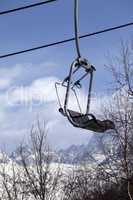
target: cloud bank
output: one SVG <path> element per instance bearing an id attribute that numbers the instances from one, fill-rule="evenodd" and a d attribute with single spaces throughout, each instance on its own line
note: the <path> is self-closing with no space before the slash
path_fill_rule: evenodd
<path id="1" fill-rule="evenodd" d="M 0 148 L 6 147 L 7 149 L 12 150 L 17 145 L 21 142 L 28 137 L 31 128 L 34 123 L 39 119 L 43 124 L 44 120 L 47 124 L 49 130 L 48 135 L 49 143 L 55 148 L 63 148 L 67 147 L 72 144 L 80 144 L 88 141 L 91 135 L 91 133 L 88 134 L 88 131 L 82 131 L 84 130 L 74 128 L 58 111 L 58 104 L 54 85 L 56 81 L 59 81 L 59 78 L 52 76 L 48 76 L 47 74 L 43 77 L 39 74 L 35 75 L 37 70 L 33 71 L 34 66 L 30 64 L 26 70 L 24 65 L 17 65 L 14 67 L 3 69 L 1 69 L 2 78 L 0 80 L 0 104 L 1 102 L 0 111 L 0 127 L 1 131 L 0 138 Z M 70 106 L 76 107 L 76 105 L 73 95 L 71 98 Z M 62 101 L 64 101 L 64 90 L 60 91 Z M 43 67 L 40 65 L 40 69 Z M 24 76 L 22 81 L 22 75 Z M 81 99 L 84 97 L 81 95 Z M 31 75 L 32 70 L 32 76 Z"/>

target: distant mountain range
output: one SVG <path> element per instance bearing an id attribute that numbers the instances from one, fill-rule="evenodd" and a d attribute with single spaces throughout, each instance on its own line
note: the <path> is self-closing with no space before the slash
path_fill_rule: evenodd
<path id="1" fill-rule="evenodd" d="M 106 146 L 109 155 L 110 153 L 110 156 L 113 151 L 114 153 L 114 148 L 116 148 L 115 151 L 118 156 L 119 154 L 119 150 L 118 145 L 114 145 L 114 142 L 118 143 L 117 142 L 112 140 L 112 135 L 110 134 L 94 134 L 88 143 L 89 144 L 76 145 L 72 145 L 68 148 L 66 149 L 62 149 L 58 151 L 54 152 L 55 151 L 48 152 L 44 152 L 43 156 L 45 157 L 48 153 L 52 162 L 58 162 L 66 164 L 80 164 L 86 162 L 87 162 L 90 164 L 95 162 L 99 163 L 103 162 L 107 162 L 107 158 L 105 158 L 103 146 Z M 23 154 L 26 160 L 27 164 L 29 164 L 29 165 L 34 163 L 35 157 L 31 151 L 26 147 L 27 146 L 23 147 Z M 20 149 L 18 147 L 9 157 L 9 159 L 14 160 L 16 163 L 21 165 L 22 163 L 22 159 L 19 152 L 20 152 Z M 1 163 L 1 159 L 0 161 Z"/>
<path id="2" fill-rule="evenodd" d="M 94 134 L 90 140 L 87 145 L 73 145 L 66 149 L 65 150 L 63 149 L 59 151 L 58 150 L 58 154 L 61 160 L 61 162 L 68 164 L 79 164 L 83 162 L 89 162 L 87 163 L 97 162 L 99 163 L 104 161 L 106 159 L 103 152 L 103 145 L 107 145 L 110 152 L 110 154 L 112 150 L 113 151 L 114 146 L 115 145 L 111 144 L 112 138 L 112 136 L 108 134 L 107 135 L 103 134 L 97 135 L 98 134 Z"/>
<path id="3" fill-rule="evenodd" d="M 112 155 L 120 158 L 121 156 L 121 150 L 117 140 L 114 140 L 112 134 L 108 133 L 104 134 L 94 134 L 87 144 L 77 145 L 71 145 L 69 148 L 65 149 L 61 149 L 57 151 L 43 152 L 44 159 L 44 161 L 48 154 L 50 160 L 55 163 L 59 163 L 58 162 L 66 164 L 80 164 L 86 162 L 90 164 L 97 163 L 107 163 L 110 156 Z M 13 161 L 20 165 L 22 164 L 22 158 L 20 155 L 20 148 L 17 148 L 11 155 L 7 155 L 4 153 L 0 153 L 0 164 L 3 163 L 8 163 L 11 161 Z M 35 162 L 35 156 L 32 151 L 27 147 L 29 146 L 25 146 L 24 148 L 23 146 L 23 155 L 28 165 L 36 163 Z M 108 156 L 105 156 L 107 152 Z M 105 147 L 106 149 L 106 153 L 105 152 Z M 115 151 L 115 156 L 114 154 Z"/>

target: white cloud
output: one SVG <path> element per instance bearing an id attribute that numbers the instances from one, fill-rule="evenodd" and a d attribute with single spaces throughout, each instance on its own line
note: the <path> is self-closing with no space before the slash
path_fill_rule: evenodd
<path id="1" fill-rule="evenodd" d="M 0 90 L 6 89 L 9 88 L 14 81 L 16 77 L 17 77 L 21 74 L 21 70 L 20 66 L 15 65 L 17 66 L 10 68 L 5 68 L 1 67 L 0 70 L 0 76 L 1 74 L 0 79 Z"/>
<path id="2" fill-rule="evenodd" d="M 11 83 L 11 80 L 9 79 L 0 78 L 0 90 L 1 90 L 5 89 L 9 87 Z"/>
<path id="3" fill-rule="evenodd" d="M 42 121 L 49 121 L 48 126 L 49 130 L 49 134 L 48 134 L 50 142 L 53 146 L 60 147 L 64 147 L 68 146 L 73 143 L 77 144 L 87 142 L 91 136 L 92 132 L 80 129 L 75 128 L 69 123 L 67 119 L 62 116 L 58 111 L 58 107 L 56 94 L 55 89 L 55 82 L 60 80 L 56 77 L 52 76 L 48 76 L 43 78 L 37 77 L 30 77 L 30 72 L 33 76 L 37 70 L 34 66 L 29 64 L 25 66 L 21 65 L 17 65 L 12 69 L 2 69 L 0 71 L 3 75 L 1 80 L 3 80 L 3 88 L 6 88 L 6 91 L 1 91 L 0 94 L 0 105 L 1 103 L 0 112 L 1 134 L 0 139 L 2 143 L 7 143 L 12 145 L 12 146 L 17 144 L 17 142 L 23 139 L 24 135 L 28 134 L 32 125 L 38 118 Z M 100 108 L 100 103 L 98 103 L 98 98 L 96 98 L 92 100 L 91 108 L 94 112 L 98 112 Z M 86 97 L 85 92 L 80 92 L 80 89 L 78 92 L 80 102 L 82 107 L 85 107 Z M 77 109 L 77 103 L 75 97 L 71 94 L 69 104 L 71 109 Z M 61 98 L 61 102 L 64 102 L 65 89 L 59 88 L 59 94 Z M 22 78 L 29 80 L 23 87 L 23 82 L 17 81 Z M 48 63 L 43 63 L 42 66 Z M 33 71 L 33 67 L 34 70 L 32 74 L 31 68 Z M 103 98 L 108 99 L 108 96 Z M 8 141 L 7 138 L 11 138 Z M 2 89 L 2 83 L 1 86 Z"/>
<path id="4" fill-rule="evenodd" d="M 39 79 L 32 82 L 31 85 L 27 86 L 23 87 L 25 86 L 11 87 L 7 92 L 7 101 L 9 106 L 29 106 L 31 109 L 31 106 L 36 107 L 37 105 L 39 106 L 43 106 L 47 103 L 52 103 L 50 102 L 56 101 L 56 94 L 54 85 L 57 80 L 57 78 L 53 77 L 49 77 L 47 78 Z"/>

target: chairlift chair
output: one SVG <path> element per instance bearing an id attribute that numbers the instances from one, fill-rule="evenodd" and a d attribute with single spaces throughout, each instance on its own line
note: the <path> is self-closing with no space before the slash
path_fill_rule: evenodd
<path id="1" fill-rule="evenodd" d="M 62 83 L 57 83 L 55 84 L 56 90 L 57 95 L 60 106 L 59 111 L 63 116 L 67 117 L 67 118 L 71 124 L 75 127 L 90 130 L 95 132 L 99 132 L 101 133 L 106 131 L 110 129 L 114 129 L 115 127 L 113 122 L 107 119 L 102 121 L 96 118 L 93 114 L 89 113 L 90 107 L 91 94 L 93 77 L 93 73 L 95 70 L 94 66 L 90 65 L 86 59 L 82 59 L 78 60 L 77 59 L 71 64 L 69 75 L 64 79 Z M 81 110 L 81 107 L 79 102 L 78 97 L 76 93 L 75 87 L 81 88 L 82 86 L 81 81 L 88 76 L 89 76 L 88 94 L 87 101 L 86 112 L 83 114 Z M 70 110 L 68 107 L 68 103 L 70 99 L 70 94 L 71 90 L 73 92 L 76 98 L 77 104 L 78 102 L 79 111 L 80 112 L 78 112 L 74 110 Z M 66 91 L 64 103 L 63 107 L 61 106 L 61 102 L 58 91 L 58 85 L 59 85 L 66 88 Z M 84 74 L 75 81 L 73 81 L 73 75 L 81 68 L 83 68 L 84 72 Z"/>

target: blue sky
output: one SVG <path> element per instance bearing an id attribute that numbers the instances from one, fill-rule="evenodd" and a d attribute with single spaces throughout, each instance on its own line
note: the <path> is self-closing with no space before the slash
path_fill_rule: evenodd
<path id="1" fill-rule="evenodd" d="M 66 120 L 62 119 L 56 111 L 56 103 L 51 93 L 47 93 L 44 95 L 51 95 L 43 105 L 35 106 L 29 111 L 28 106 L 21 105 L 10 107 L 5 100 L 5 96 L 11 87 L 23 87 L 32 89 L 35 88 L 40 91 L 53 91 L 48 89 L 55 80 L 64 78 L 68 71 L 71 63 L 76 55 L 74 42 L 54 47 L 47 48 L 21 55 L 19 55 L 0 60 L 0 100 L 2 105 L 0 110 L 1 136 L 1 146 L 7 143 L 8 147 L 14 147 L 14 144 L 24 137 L 30 129 L 30 127 L 37 117 L 38 116 L 49 120 L 50 131 L 49 136 L 51 143 L 57 147 L 66 147 L 73 143 L 83 143 L 89 140 L 89 134 L 73 128 L 68 124 Z M 19 12 L 6 15 L 0 16 L 0 29 L 1 33 L 0 42 L 0 55 L 15 51 L 53 42 L 71 37 L 73 36 L 73 0 L 57 0 L 57 2 Z M 91 1 L 85 0 L 79 0 L 80 4 L 80 34 L 84 34 L 113 26 L 115 26 L 133 21 L 133 16 L 132 12 L 133 2 L 132 0 L 114 0 L 110 1 L 104 0 L 99 1 L 95 0 Z M 105 69 L 104 65 L 107 64 L 107 60 L 106 56 L 108 52 L 113 55 L 118 55 L 121 39 L 125 41 L 130 40 L 133 36 L 133 27 L 129 27 L 120 30 L 91 37 L 81 40 L 80 43 L 82 55 L 87 58 L 94 64 L 97 70 L 95 77 L 94 88 L 95 91 L 100 93 L 104 92 L 110 87 L 109 84 L 112 80 L 110 75 Z M 25 5 L 36 2 L 31 0 L 20 1 L 16 0 L 5 0 L 0 2 L 0 11 L 6 10 Z M 63 131 L 67 128 L 70 131 Z M 57 131 L 53 133 L 52 129 Z M 8 142 L 7 138 L 11 138 Z M 54 141 L 50 139 L 54 137 Z"/>

